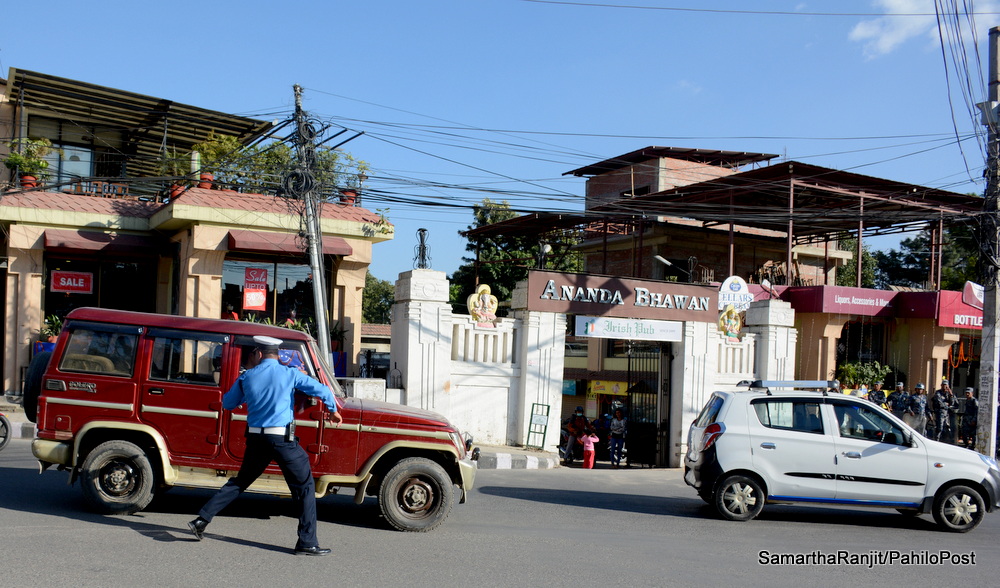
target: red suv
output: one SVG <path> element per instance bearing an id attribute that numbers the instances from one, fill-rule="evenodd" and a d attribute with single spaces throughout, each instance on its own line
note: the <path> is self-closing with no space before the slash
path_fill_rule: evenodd
<path id="1" fill-rule="evenodd" d="M 38 425 L 31 450 L 44 469 L 54 465 L 70 473 L 71 483 L 80 478 L 86 499 L 98 512 L 125 514 L 143 510 L 160 490 L 173 486 L 215 489 L 237 473 L 245 449 L 246 409 L 222 410 L 222 396 L 235 381 L 253 347 L 253 335 L 268 335 L 283 340 L 279 359 L 328 385 L 335 391 L 343 423 L 336 427 L 324 419 L 333 409 L 313 397 L 297 394 L 295 423 L 298 440 L 311 457 L 317 498 L 347 487 L 354 491 L 357 504 L 367 495 L 377 495 L 382 513 L 391 526 L 404 531 L 428 531 L 444 521 L 451 509 L 456 485 L 461 504 L 474 484 L 478 451 L 445 417 L 432 412 L 394 404 L 344 397 L 309 334 L 257 323 L 83 308 L 69 312 L 53 352 L 36 354 L 27 370 L 24 394 L 24 413 Z M 289 492 L 278 467 L 274 463 L 248 491 L 287 496 Z"/>

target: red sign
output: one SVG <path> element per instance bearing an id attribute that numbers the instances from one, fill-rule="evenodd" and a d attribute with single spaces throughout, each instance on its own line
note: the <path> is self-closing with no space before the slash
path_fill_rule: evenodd
<path id="1" fill-rule="evenodd" d="M 245 279 L 243 295 L 243 310 L 266 310 L 266 305 L 268 278 L 267 275 L 268 271 L 266 268 L 245 268 Z"/>
<path id="2" fill-rule="evenodd" d="M 981 330 L 983 326 L 983 310 L 963 301 L 962 293 L 951 291 L 940 291 L 938 325 L 945 327 L 952 327 Z"/>
<path id="3" fill-rule="evenodd" d="M 55 270 L 51 272 L 51 284 L 50 289 L 52 292 L 86 294 L 93 294 L 93 273 L 89 272 L 83 272 L 61 271 Z"/>

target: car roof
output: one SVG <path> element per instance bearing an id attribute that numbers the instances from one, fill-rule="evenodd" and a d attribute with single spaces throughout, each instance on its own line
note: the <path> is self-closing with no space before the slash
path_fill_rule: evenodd
<path id="1" fill-rule="evenodd" d="M 285 340 L 297 340 L 302 341 L 311 340 L 311 336 L 301 331 L 267 324 L 223 319 L 216 319 L 170 315 L 87 307 L 72 310 L 66 317 L 67 322 L 74 320 L 120 324 L 132 324 L 151 327 L 158 327 L 189 330 L 198 330 L 236 335 L 266 335 Z"/>

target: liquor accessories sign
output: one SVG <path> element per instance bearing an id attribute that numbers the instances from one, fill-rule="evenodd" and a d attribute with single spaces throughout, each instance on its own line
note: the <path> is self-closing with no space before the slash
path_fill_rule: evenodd
<path id="1" fill-rule="evenodd" d="M 670 282 L 619 278 L 615 277 L 540 271 L 529 271 L 527 310 L 569 314 L 590 315 L 605 317 L 710 322 L 714 323 L 717 319 L 718 289 L 710 286 L 682 285 Z"/>

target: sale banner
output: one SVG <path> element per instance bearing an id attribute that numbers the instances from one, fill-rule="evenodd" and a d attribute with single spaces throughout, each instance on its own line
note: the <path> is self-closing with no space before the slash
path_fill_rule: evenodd
<path id="1" fill-rule="evenodd" d="M 268 271 L 266 268 L 245 268 L 245 277 L 243 295 L 243 310 L 266 310 L 266 305 L 268 278 L 267 275 Z"/>
<path id="2" fill-rule="evenodd" d="M 80 272 L 53 270 L 51 273 L 51 282 L 50 291 L 54 292 L 84 294 L 93 294 L 93 273 L 89 272 Z"/>

